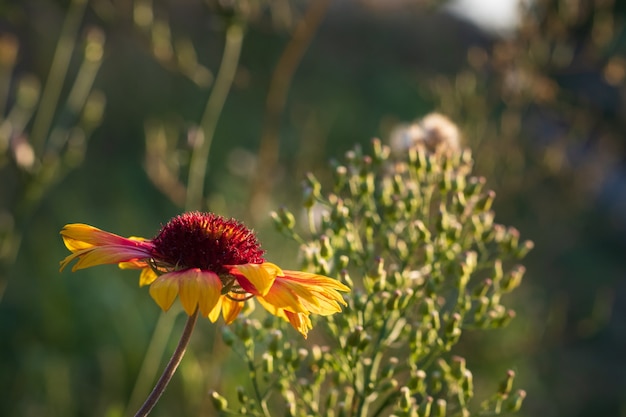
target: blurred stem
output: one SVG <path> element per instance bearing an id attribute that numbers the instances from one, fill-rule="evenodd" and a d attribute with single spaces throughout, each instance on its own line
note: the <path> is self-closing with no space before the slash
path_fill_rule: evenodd
<path id="1" fill-rule="evenodd" d="M 170 337 L 177 315 L 172 313 L 168 314 L 161 312 L 152 335 L 138 375 L 129 401 L 124 415 L 128 415 L 131 409 L 135 407 L 154 380 L 161 361 L 162 356 Z"/>
<path id="2" fill-rule="evenodd" d="M 258 157 L 259 174 L 252 183 L 250 198 L 249 210 L 263 213 L 266 196 L 271 189 L 272 175 L 276 170 L 276 165 L 278 161 L 279 148 L 278 144 L 281 116 L 283 112 L 291 83 L 296 70 L 323 19 L 330 4 L 331 0 L 316 0 L 309 3 L 310 5 L 305 14 L 298 24 L 289 43 L 283 52 L 278 62 L 271 79 L 266 102 L 264 121 Z"/>
<path id="3" fill-rule="evenodd" d="M 227 29 L 223 56 L 213 89 L 208 100 L 201 122 L 202 139 L 192 153 L 189 170 L 186 201 L 186 210 L 201 210 L 204 196 L 204 184 L 207 171 L 208 159 L 215 130 L 238 67 L 243 38 L 243 26 L 233 22 Z"/>
<path id="4" fill-rule="evenodd" d="M 163 393 L 174 374 L 183 357 L 189 342 L 198 317 L 199 311 L 197 308 L 196 310 L 188 319 L 178 344 L 156 385 L 142 406 L 135 415 L 135 417 L 143 417 L 147 416 L 156 404 Z"/>
<path id="5" fill-rule="evenodd" d="M 78 30 L 87 5 L 87 0 L 73 0 L 70 5 L 64 22 L 61 31 L 49 72 L 42 95 L 37 114 L 33 122 L 33 126 L 31 136 L 31 142 L 36 154 L 41 155 L 58 103 L 73 51 L 75 47 Z"/>

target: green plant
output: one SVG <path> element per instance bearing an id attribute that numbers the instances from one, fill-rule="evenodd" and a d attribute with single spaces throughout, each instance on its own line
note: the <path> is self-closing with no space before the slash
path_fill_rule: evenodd
<path id="1" fill-rule="evenodd" d="M 473 376 L 465 359 L 453 351 L 464 331 L 493 329 L 506 326 L 516 314 L 503 304 L 503 297 L 520 285 L 525 269 L 519 262 L 533 246 L 531 241 L 521 241 L 518 230 L 494 222 L 495 215 L 491 208 L 496 193 L 484 189 L 486 179 L 472 174 L 473 160 L 470 151 L 447 145 L 445 136 L 438 146 L 429 148 L 423 140 L 409 145 L 395 154 L 378 140 L 373 140 L 370 153 L 357 148 L 347 153 L 344 161 L 334 164 L 334 176 L 330 192 L 324 192 L 321 183 L 311 174 L 304 183 L 304 211 L 307 225 L 305 235 L 297 230 L 297 215 L 283 208 L 272 214 L 278 229 L 301 245 L 302 269 L 335 277 L 355 289 L 344 297 L 349 305 L 342 313 L 323 319 L 312 334 L 310 346 L 286 336 L 279 320 L 244 318 L 222 331 L 225 340 L 245 361 L 249 369 L 252 391 L 246 387 L 237 388 L 238 406 L 217 392 L 213 392 L 214 405 L 225 414 L 237 415 L 350 416 L 465 416 L 475 413 L 487 415 L 518 411 L 526 394 L 524 390 L 513 390 L 514 371 L 509 371 L 499 389 L 478 407 L 472 404 L 474 397 Z"/>

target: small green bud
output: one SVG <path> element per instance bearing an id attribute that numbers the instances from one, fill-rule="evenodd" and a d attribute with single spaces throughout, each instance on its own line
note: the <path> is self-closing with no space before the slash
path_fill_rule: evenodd
<path id="1" fill-rule="evenodd" d="M 486 184 L 486 177 L 470 177 L 468 183 L 464 190 L 466 196 L 470 197 L 478 194 L 482 191 L 482 187 Z"/>
<path id="2" fill-rule="evenodd" d="M 451 359 L 451 373 L 455 378 L 460 379 L 465 376 L 465 371 L 467 370 L 466 366 L 466 362 L 465 358 L 458 356 L 453 356 Z"/>
<path id="3" fill-rule="evenodd" d="M 336 389 L 331 389 L 328 394 L 326 400 L 326 410 L 331 411 L 329 410 L 333 410 L 336 407 L 339 396 L 339 391 Z"/>
<path id="4" fill-rule="evenodd" d="M 283 347 L 281 342 L 283 337 L 283 332 L 277 329 L 275 329 L 270 332 L 270 340 L 268 344 L 268 351 L 273 355 L 277 357 L 282 356 L 282 347 Z"/>
<path id="5" fill-rule="evenodd" d="M 332 257 L 334 251 L 331 245 L 329 237 L 323 234 L 320 238 L 320 254 L 323 258 L 327 259 Z"/>
<path id="6" fill-rule="evenodd" d="M 237 394 L 238 400 L 242 405 L 245 405 L 248 401 L 249 398 L 246 393 L 245 389 L 241 386 L 237 386 L 236 390 Z"/>
<path id="7" fill-rule="evenodd" d="M 414 372 L 409 379 L 407 386 L 410 388 L 413 393 L 423 393 L 425 390 L 425 382 L 427 375 L 425 371 L 419 369 Z"/>
<path id="8" fill-rule="evenodd" d="M 514 253 L 518 251 L 519 245 L 520 231 L 513 227 L 509 227 L 507 231 L 506 236 L 506 247 L 509 251 Z"/>
<path id="9" fill-rule="evenodd" d="M 446 334 L 450 335 L 450 334 L 454 333 L 455 329 L 460 328 L 460 326 L 462 322 L 462 316 L 458 313 L 454 313 L 450 318 L 450 319 L 446 324 Z"/>
<path id="10" fill-rule="evenodd" d="M 348 336 L 346 340 L 346 346 L 349 347 L 357 347 L 359 344 L 364 334 L 364 331 L 362 326 L 355 326 L 354 328 Z"/>
<path id="11" fill-rule="evenodd" d="M 512 291 L 520 285 L 522 281 L 523 276 L 526 270 L 524 266 L 520 265 L 515 266 L 510 272 L 503 277 L 501 284 L 501 288 L 503 292 L 507 293 Z"/>
<path id="12" fill-rule="evenodd" d="M 431 374 L 430 385 L 430 392 L 434 394 L 440 392 L 443 387 L 443 377 L 442 372 L 438 370 L 434 370 Z"/>
<path id="13" fill-rule="evenodd" d="M 362 338 L 357 348 L 359 351 L 363 351 L 372 341 L 372 337 L 368 334 L 365 334 Z"/>
<path id="14" fill-rule="evenodd" d="M 434 310 L 430 312 L 430 316 L 432 327 L 433 329 L 438 330 L 441 328 L 441 324 L 439 312 L 440 311 Z"/>
<path id="15" fill-rule="evenodd" d="M 445 417 L 447 412 L 447 404 L 446 400 L 442 399 L 438 399 L 435 403 L 432 414 L 431 413 L 432 417 Z"/>
<path id="16" fill-rule="evenodd" d="M 400 398 L 399 405 L 400 409 L 404 411 L 408 411 L 410 408 L 412 404 L 412 400 L 411 393 L 409 388 L 405 386 L 404 386 L 400 388 Z"/>
<path id="17" fill-rule="evenodd" d="M 421 417 L 428 417 L 430 416 L 432 404 L 434 400 L 432 396 L 426 396 L 423 400 L 418 409 L 418 415 Z"/>
<path id="18" fill-rule="evenodd" d="M 367 273 L 367 277 L 375 281 L 380 283 L 379 285 L 380 287 L 375 289 L 379 291 L 384 289 L 386 280 L 386 272 L 384 268 L 384 259 L 380 257 L 377 257 L 374 264 Z"/>
<path id="19" fill-rule="evenodd" d="M 509 412 L 518 412 L 521 408 L 523 402 L 527 395 L 526 390 L 518 390 L 508 397 L 505 402 L 505 409 Z"/>
<path id="20" fill-rule="evenodd" d="M 270 374 L 274 371 L 274 367 L 273 356 L 267 352 L 262 355 L 262 357 L 263 369 L 266 374 Z"/>
<path id="21" fill-rule="evenodd" d="M 335 190 L 339 190 L 346 184 L 348 179 L 347 174 L 348 174 L 348 170 L 345 166 L 341 165 L 340 165 L 335 168 Z"/>
<path id="22" fill-rule="evenodd" d="M 451 221 L 450 216 L 446 211 L 444 206 L 440 207 L 438 215 L 436 221 L 436 228 L 438 232 L 442 233 L 446 231 L 450 228 L 450 225 Z"/>
<path id="23" fill-rule="evenodd" d="M 475 298 L 482 298 L 486 296 L 493 285 L 493 281 L 489 278 L 486 278 L 472 290 L 472 296 Z"/>
<path id="24" fill-rule="evenodd" d="M 390 152 L 390 148 L 387 146 L 382 144 L 381 140 L 376 138 L 372 140 L 373 160 L 378 163 L 382 162 L 388 159 Z"/>
<path id="25" fill-rule="evenodd" d="M 515 377 L 515 372 L 512 370 L 508 370 L 505 378 L 500 384 L 498 389 L 498 393 L 505 395 L 509 394 L 511 392 L 513 384 Z"/>
<path id="26" fill-rule="evenodd" d="M 492 189 L 481 196 L 479 198 L 476 203 L 476 208 L 477 210 L 485 212 L 490 210 L 494 201 L 496 194 Z"/>
<path id="27" fill-rule="evenodd" d="M 529 252 L 531 250 L 534 248 L 534 242 L 533 242 L 529 240 L 525 240 L 522 245 L 518 247 L 514 254 L 518 259 L 521 259 L 525 257 Z"/>
<path id="28" fill-rule="evenodd" d="M 400 290 L 396 290 L 391 293 L 391 295 L 387 301 L 386 306 L 387 310 L 391 311 L 399 309 L 398 308 L 401 295 L 402 297 L 402 293 Z"/>
<path id="29" fill-rule="evenodd" d="M 296 223 L 295 218 L 291 212 L 284 207 L 280 207 L 278 210 L 271 213 L 271 216 L 274 221 L 275 225 L 277 226 L 278 230 L 292 230 Z"/>
<path id="30" fill-rule="evenodd" d="M 503 276 L 503 269 L 502 262 L 499 258 L 494 261 L 493 272 L 493 278 L 494 282 L 500 282 Z"/>
<path id="31" fill-rule="evenodd" d="M 398 381 L 394 378 L 384 381 L 380 386 L 381 393 L 382 392 L 398 389 L 397 388 L 399 384 Z"/>
<path id="32" fill-rule="evenodd" d="M 382 368 L 381 373 L 381 378 L 388 378 L 392 376 L 397 368 L 397 366 L 399 362 L 398 358 L 393 356 L 388 359 L 388 360 L 387 364 Z"/>
<path id="33" fill-rule="evenodd" d="M 217 411 L 222 411 L 227 409 L 228 407 L 228 401 L 216 391 L 213 390 L 209 393 L 211 401 L 213 405 Z"/>
<path id="34" fill-rule="evenodd" d="M 416 220 L 413 224 L 413 225 L 418 232 L 418 236 L 422 241 L 429 242 L 431 238 L 431 233 L 428 229 L 425 224 L 422 220 Z"/>
<path id="35" fill-rule="evenodd" d="M 461 386 L 464 394 L 466 398 L 472 398 L 474 394 L 473 385 L 473 375 L 469 369 L 465 369 L 463 377 Z"/>
<path id="36" fill-rule="evenodd" d="M 350 258 L 346 255 L 342 255 L 338 258 L 337 269 L 339 270 L 343 270 L 347 268 L 349 264 Z"/>
<path id="37" fill-rule="evenodd" d="M 347 285 L 350 288 L 354 288 L 354 283 L 349 274 L 347 270 L 348 269 L 342 269 L 340 272 L 340 281 Z"/>
<path id="38" fill-rule="evenodd" d="M 434 311 L 436 311 L 435 305 L 435 301 L 431 298 L 424 298 L 421 303 L 419 309 L 420 314 L 423 316 L 430 316 L 430 314 Z"/>

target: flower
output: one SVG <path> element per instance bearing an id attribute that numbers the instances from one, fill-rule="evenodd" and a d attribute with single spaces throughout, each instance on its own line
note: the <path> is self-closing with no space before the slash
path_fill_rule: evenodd
<path id="1" fill-rule="evenodd" d="M 140 286 L 150 285 L 149 292 L 156 303 L 166 312 L 178 297 L 186 313 L 191 316 L 198 308 L 202 315 L 215 322 L 221 313 L 226 323 L 231 323 L 240 313 L 246 300 L 256 297 L 260 304 L 272 314 L 285 319 L 305 337 L 312 326 L 309 314 L 329 315 L 341 311 L 341 305 L 346 305 L 340 292 L 350 291 L 348 287 L 336 280 L 321 275 L 297 271 L 283 270 L 273 263 L 265 262 L 264 253 L 253 232 L 235 219 L 226 219 L 212 213 L 190 212 L 171 219 L 152 240 L 136 237 L 122 237 L 85 224 L 67 224 L 60 233 L 66 246 L 72 253 L 60 262 L 60 271 L 76 260 L 71 271 L 103 264 L 115 264 L 124 269 L 137 269 L 141 271 L 139 281 Z"/>

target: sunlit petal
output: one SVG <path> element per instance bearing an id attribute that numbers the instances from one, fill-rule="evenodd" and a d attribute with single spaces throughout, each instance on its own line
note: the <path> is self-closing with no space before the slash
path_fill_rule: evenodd
<path id="1" fill-rule="evenodd" d="M 236 301 L 229 298 L 225 297 L 222 304 L 222 312 L 225 323 L 228 324 L 232 323 L 238 316 L 244 307 L 245 301 L 243 301 L 244 295 L 230 294 L 231 297 L 236 298 L 241 298 L 241 301 Z"/>
<path id="2" fill-rule="evenodd" d="M 158 277 L 158 275 L 152 269 L 152 268 L 147 267 L 142 269 L 139 279 L 139 285 L 140 287 L 152 284 Z"/>
<path id="3" fill-rule="evenodd" d="M 117 264 L 149 256 L 145 249 L 141 248 L 116 245 L 98 246 L 80 250 L 68 256 L 60 262 L 60 269 L 61 271 L 70 263 L 78 258 L 78 262 L 73 266 L 72 271 L 87 268 L 93 266 L 105 264 Z"/>
<path id="4" fill-rule="evenodd" d="M 244 290 L 252 294 L 264 296 L 266 295 L 272 286 L 278 273 L 282 273 L 281 269 L 272 264 L 264 263 L 262 264 L 244 264 L 231 266 L 229 271 L 237 278 L 239 283 Z"/>
<path id="5" fill-rule="evenodd" d="M 308 315 L 303 313 L 293 313 L 285 310 L 285 314 L 287 319 L 294 328 L 303 335 L 306 340 L 309 329 L 312 329 L 312 324 L 310 319 Z"/>
<path id="6" fill-rule="evenodd" d="M 223 295 L 219 297 L 217 302 L 214 307 L 207 316 L 209 320 L 213 323 L 214 323 L 218 320 L 220 313 L 222 309 L 222 305 L 224 301 L 227 297 Z"/>

